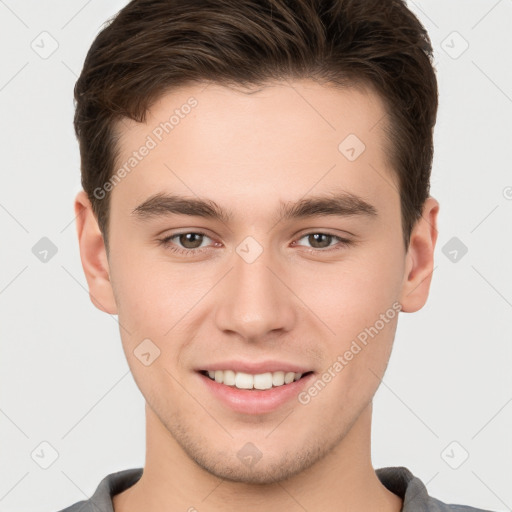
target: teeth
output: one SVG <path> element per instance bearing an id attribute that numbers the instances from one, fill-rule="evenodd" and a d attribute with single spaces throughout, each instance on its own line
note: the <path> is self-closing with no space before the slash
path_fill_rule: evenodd
<path id="1" fill-rule="evenodd" d="M 240 389 L 251 389 L 253 388 L 254 380 L 253 376 L 249 374 L 241 372 L 237 372 L 235 378 L 235 387 L 239 388 Z"/>
<path id="2" fill-rule="evenodd" d="M 254 388 L 257 389 L 262 390 L 269 389 L 271 388 L 273 384 L 272 373 L 268 372 L 268 373 L 254 375 L 253 379 L 254 383 Z"/>
<path id="3" fill-rule="evenodd" d="M 273 386 L 280 386 L 284 384 L 285 380 L 285 375 L 283 371 L 277 371 L 272 374 L 272 382 Z"/>
<path id="4" fill-rule="evenodd" d="M 288 384 L 298 380 L 302 377 L 303 373 L 287 372 L 280 371 L 274 372 L 269 372 L 254 375 L 242 372 L 235 372 L 231 370 L 216 370 L 206 372 L 211 379 L 223 384 L 236 387 L 239 389 L 251 389 L 264 390 Z"/>
<path id="5" fill-rule="evenodd" d="M 222 382 L 227 385 L 234 386 L 236 383 L 236 373 L 230 370 L 226 370 L 226 371 L 220 373 L 223 373 L 223 377 Z"/>

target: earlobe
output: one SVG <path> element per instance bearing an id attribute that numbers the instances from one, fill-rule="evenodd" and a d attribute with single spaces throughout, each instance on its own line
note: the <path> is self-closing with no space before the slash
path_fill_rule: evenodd
<path id="1" fill-rule="evenodd" d="M 88 285 L 90 298 L 93 304 L 99 309 L 110 314 L 117 314 L 117 309 L 109 274 L 109 266 L 104 241 L 90 202 L 84 190 L 82 190 L 76 195 L 74 206 L 76 218 L 76 223 L 80 254 L 82 265 Z"/>
<path id="2" fill-rule="evenodd" d="M 425 202 L 423 209 L 422 216 L 418 220 L 411 234 L 410 242 L 408 252 L 406 256 L 406 265 L 402 289 L 402 293 L 400 301 L 403 312 L 413 312 L 417 311 L 423 307 L 427 300 L 432 279 L 434 250 L 437 239 L 437 217 L 439 210 L 439 202 L 430 196 Z"/>

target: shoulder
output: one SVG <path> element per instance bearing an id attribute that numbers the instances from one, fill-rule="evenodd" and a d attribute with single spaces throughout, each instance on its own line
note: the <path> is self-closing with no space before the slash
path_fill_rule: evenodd
<path id="1" fill-rule="evenodd" d="M 387 467 L 378 469 L 377 468 L 376 473 L 381 482 L 387 489 L 396 494 L 403 500 L 403 507 L 401 512 L 493 512 L 488 510 L 476 508 L 470 506 L 445 503 L 429 495 L 426 487 L 420 479 L 412 474 L 410 470 L 404 467 Z"/>
<path id="2" fill-rule="evenodd" d="M 82 500 L 57 512 L 113 512 L 112 497 L 133 485 L 139 480 L 143 472 L 143 468 L 133 468 L 109 474 L 102 479 L 92 496 L 86 500 Z"/>

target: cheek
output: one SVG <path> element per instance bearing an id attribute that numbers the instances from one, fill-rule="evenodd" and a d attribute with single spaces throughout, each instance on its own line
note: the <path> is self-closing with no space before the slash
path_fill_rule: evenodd
<path id="1" fill-rule="evenodd" d="M 300 274 L 300 279 L 295 280 L 299 297 L 304 297 L 304 302 L 323 322 L 328 328 L 331 337 L 335 336 L 342 342 L 353 338 L 363 329 L 372 325 L 393 305 L 399 296 L 401 278 L 400 267 L 393 258 L 377 257 L 374 252 L 371 256 L 361 255 L 314 271 L 303 268 Z"/>
<path id="2" fill-rule="evenodd" d="M 186 294 L 187 282 L 183 272 L 179 273 L 168 264 L 147 261 L 134 253 L 132 258 L 127 251 L 122 259 L 114 263 L 116 270 L 113 285 L 118 302 L 118 316 L 123 349 L 133 377 L 143 394 L 151 405 L 155 406 L 159 401 L 166 400 L 158 390 L 167 389 L 172 396 L 178 396 L 181 390 L 173 377 L 176 373 L 176 365 L 179 358 L 180 345 L 179 340 L 184 339 L 186 324 L 186 315 L 192 304 L 198 300 L 196 296 L 200 291 L 190 294 Z"/>
<path id="3" fill-rule="evenodd" d="M 304 280 L 302 293 L 307 299 L 307 303 L 329 329 L 322 337 L 325 344 L 328 359 L 325 364 L 336 376 L 328 386 L 330 390 L 324 396 L 326 406 L 330 399 L 346 404 L 360 404 L 373 395 L 386 368 L 394 339 L 400 306 L 397 301 L 401 276 L 399 258 L 379 257 L 374 252 L 366 258 L 363 256 L 345 261 L 336 268 L 333 265 L 329 271 Z"/>
<path id="4" fill-rule="evenodd" d="M 362 327 L 364 322 L 357 326 L 353 324 L 361 321 L 347 318 L 347 322 L 352 321 L 352 326 L 339 325 L 338 338 L 329 344 L 325 369 L 318 376 L 319 381 L 330 380 L 324 387 L 321 383 L 313 383 L 312 388 L 320 388 L 321 392 L 311 388 L 305 391 L 319 397 L 314 399 L 315 407 L 333 416 L 333 422 L 339 421 L 363 409 L 374 395 L 383 376 L 389 360 L 397 322 L 398 313 L 390 307 L 385 314 L 386 321 L 379 319 Z M 350 327 L 355 334 L 349 335 Z"/>
<path id="5" fill-rule="evenodd" d="M 113 278 L 113 286 L 117 302 L 119 318 L 128 331 L 147 335 L 152 334 L 161 336 L 169 330 L 180 317 L 184 315 L 191 306 L 191 301 L 200 291 L 192 279 L 188 278 L 183 268 L 164 261 L 156 261 L 143 258 L 139 251 L 125 251 L 122 256 L 115 259 L 112 266 L 116 269 Z"/>
<path id="6" fill-rule="evenodd" d="M 151 354 L 158 353 L 158 357 L 150 366 L 160 369 L 166 378 L 164 368 L 170 371 L 178 365 L 181 351 L 192 336 L 194 331 L 190 324 L 191 319 L 196 319 L 202 297 L 213 285 L 212 279 L 191 270 L 191 266 L 177 265 L 167 261 L 145 259 L 135 251 L 130 254 L 127 250 L 120 259 L 112 260 L 116 270 L 113 281 L 118 308 L 118 315 L 124 352 L 133 371 L 139 374 L 139 378 L 146 378 L 147 369 L 142 367 L 136 355 L 141 352 L 145 339 Z M 160 377 L 153 374 L 153 378 Z"/>

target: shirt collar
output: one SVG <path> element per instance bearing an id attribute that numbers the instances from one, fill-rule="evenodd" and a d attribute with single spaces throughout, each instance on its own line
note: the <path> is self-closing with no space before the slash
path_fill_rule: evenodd
<path id="1" fill-rule="evenodd" d="M 403 501 L 403 506 L 400 512 L 427 512 L 429 509 L 429 500 L 431 500 L 424 484 L 405 467 L 384 467 L 376 470 L 376 474 L 383 485 L 390 491 L 400 497 Z M 96 490 L 89 500 L 94 506 L 94 510 L 98 512 L 114 512 L 112 502 L 112 497 L 135 484 L 140 478 L 143 472 L 143 468 L 133 468 L 109 474 L 100 482 Z"/>

